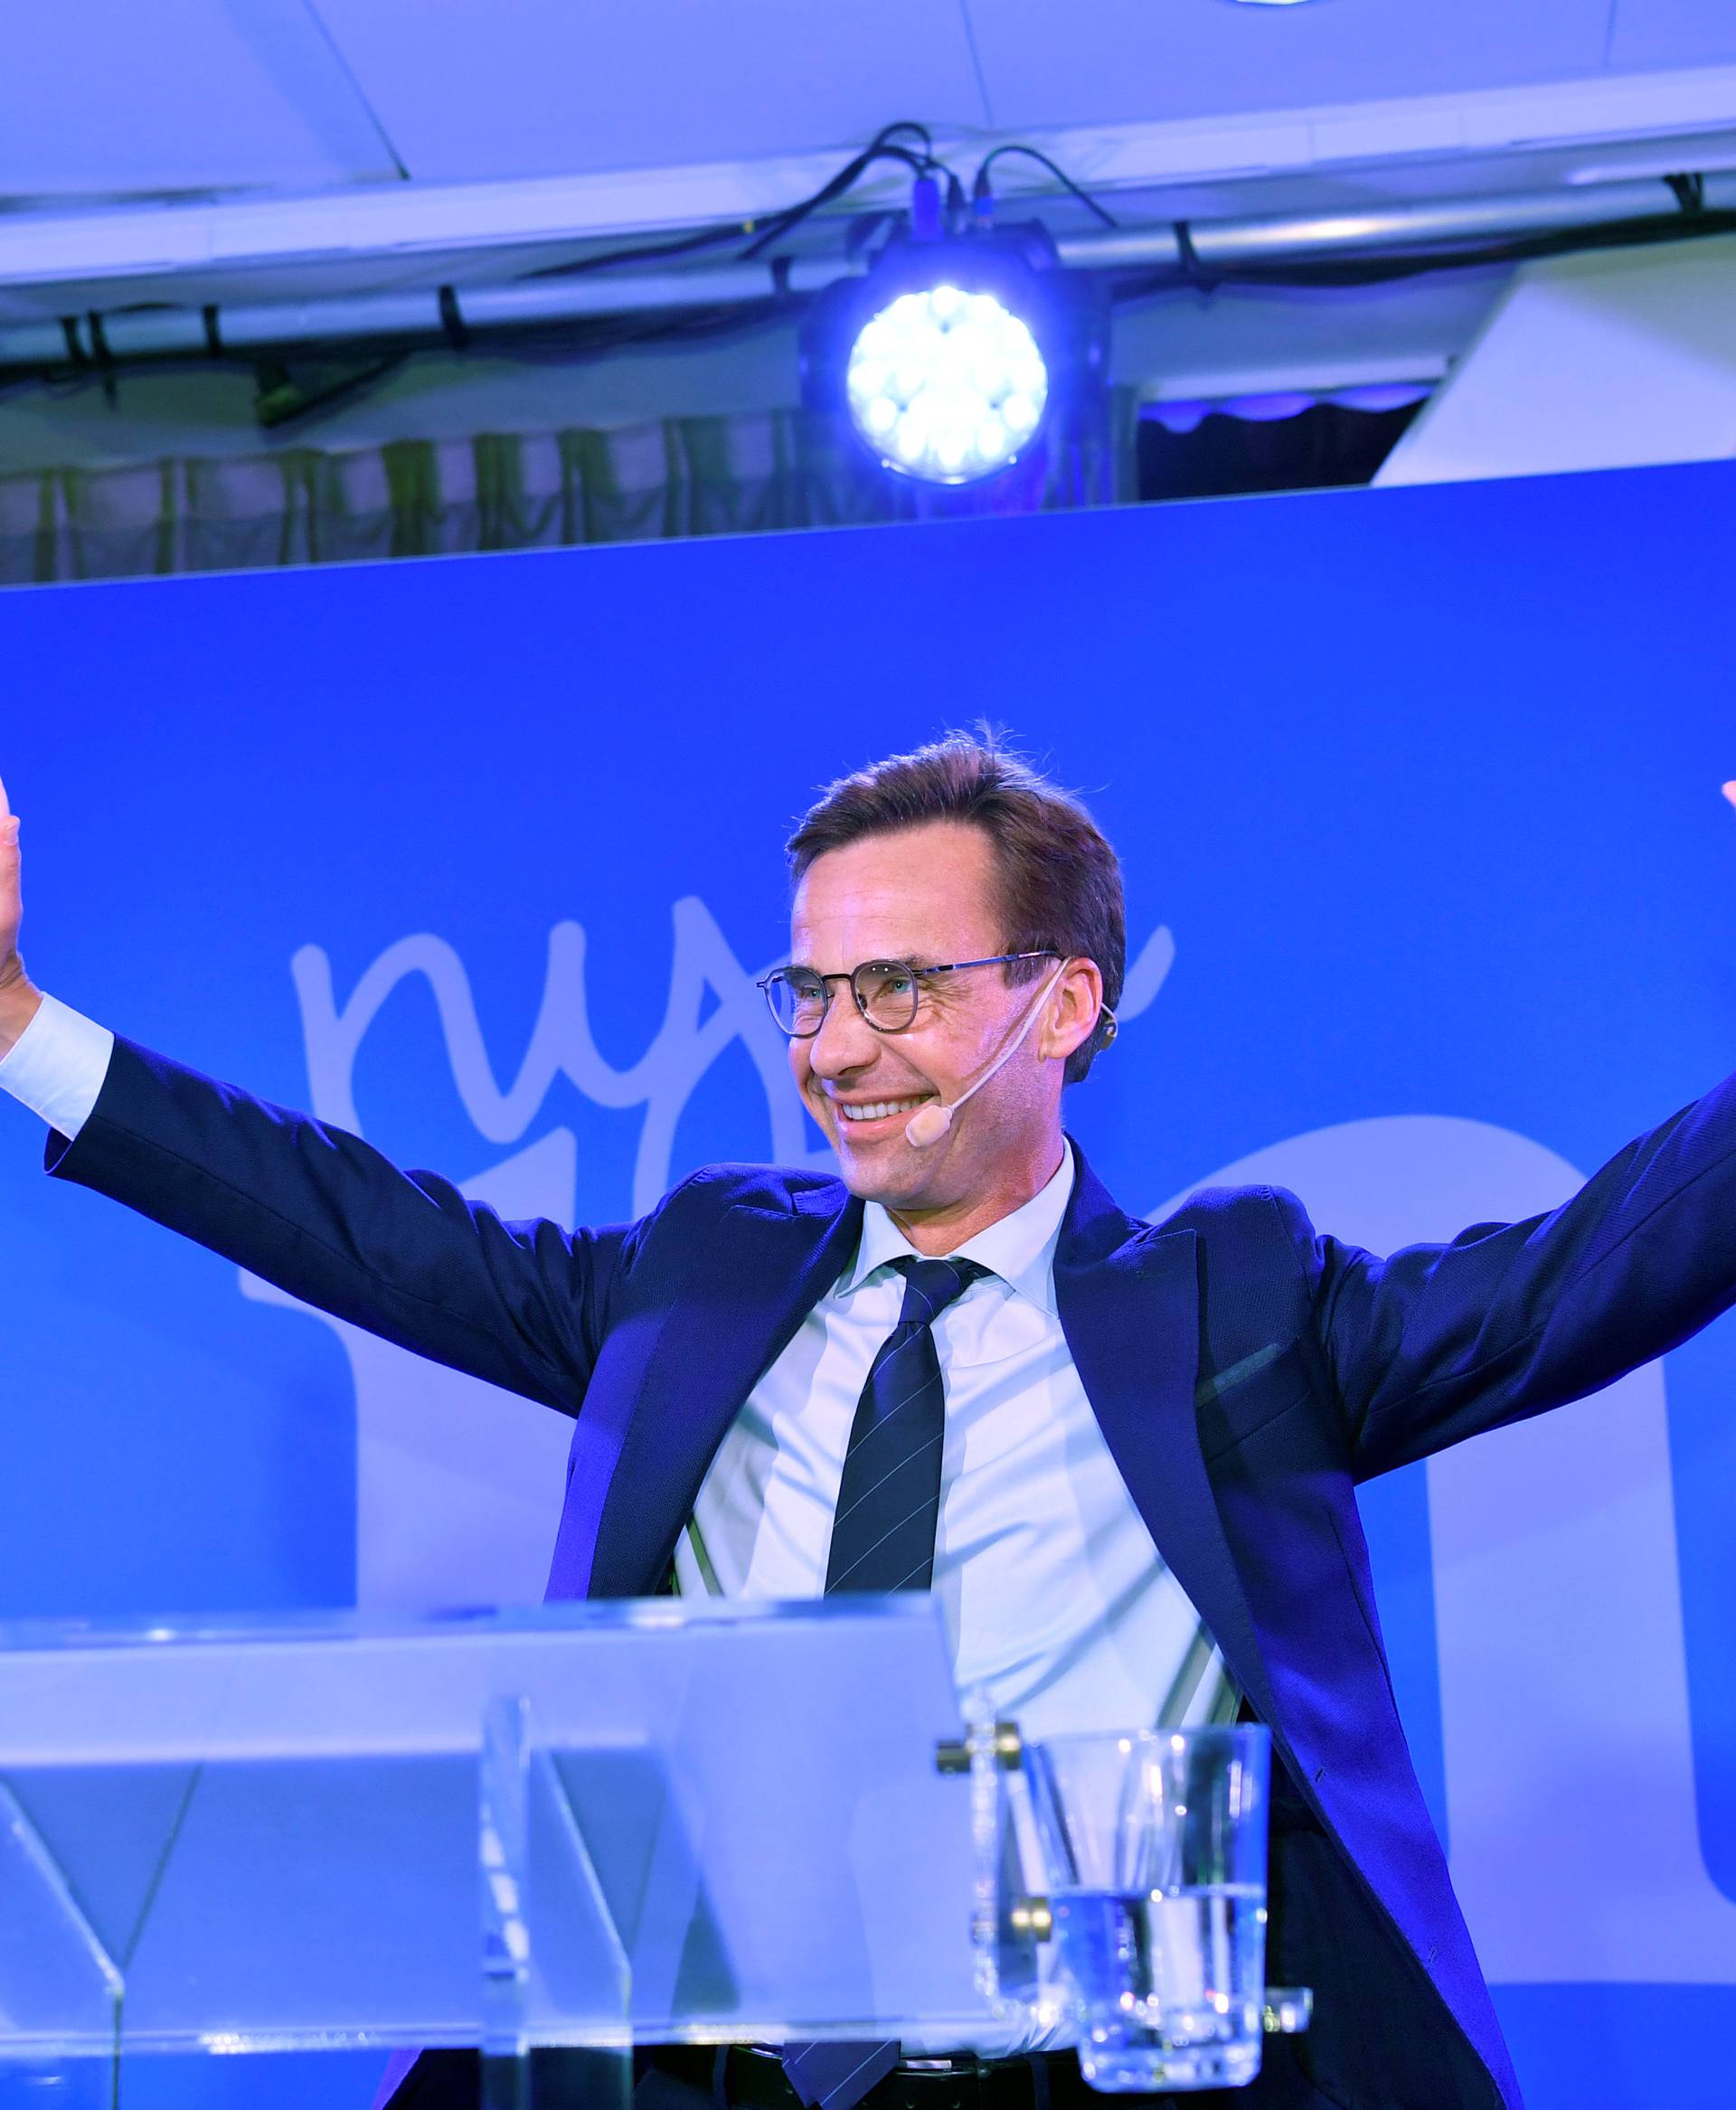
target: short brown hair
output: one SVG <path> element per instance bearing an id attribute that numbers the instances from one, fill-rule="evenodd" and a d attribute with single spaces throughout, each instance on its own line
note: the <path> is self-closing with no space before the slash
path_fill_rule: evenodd
<path id="1" fill-rule="evenodd" d="M 1069 1058 L 1064 1081 L 1079 1082 L 1114 1034 L 1113 1010 L 1120 996 L 1125 973 L 1126 935 L 1123 889 L 1118 858 L 1080 801 L 1051 782 L 1026 759 L 1005 749 L 986 729 L 983 733 L 955 732 L 911 752 L 893 756 L 833 782 L 802 817 L 786 846 L 794 886 L 820 855 L 859 840 L 947 819 L 980 826 L 994 844 L 999 869 L 1004 947 L 1008 952 L 1041 951 L 1094 960 L 1103 976 L 1105 1010 L 1093 1034 Z M 1011 982 L 1029 981 L 1046 970 L 1043 961 L 1014 961 L 1003 970 Z"/>

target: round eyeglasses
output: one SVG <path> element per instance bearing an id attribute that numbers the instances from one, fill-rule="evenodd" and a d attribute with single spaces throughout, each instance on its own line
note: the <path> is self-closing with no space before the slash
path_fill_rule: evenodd
<path id="1" fill-rule="evenodd" d="M 792 1039 L 817 1036 L 830 1006 L 833 983 L 849 983 L 859 1013 L 872 1029 L 886 1034 L 908 1029 L 915 1021 L 921 984 L 931 977 L 984 966 L 1061 956 L 1049 947 L 951 963 L 922 966 L 901 960 L 870 960 L 849 971 L 824 975 L 808 968 L 791 966 L 775 970 L 758 981 L 779 1029 Z"/>

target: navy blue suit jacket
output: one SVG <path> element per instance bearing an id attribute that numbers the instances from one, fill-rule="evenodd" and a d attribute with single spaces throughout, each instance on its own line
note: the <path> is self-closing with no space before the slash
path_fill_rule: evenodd
<path id="1" fill-rule="evenodd" d="M 1316 1232 L 1296 1197 L 1273 1188 L 1204 1191 L 1156 1227 L 1127 1216 L 1083 1164 L 1060 1240 L 1054 1276 L 1061 1319 L 1092 1409 L 1153 1539 L 1214 1635 L 1253 1715 L 1271 1728 L 1277 1766 L 1270 1976 L 1316 1988 L 1317 2025 L 1294 2053 L 1321 2096 L 1349 2110 L 1516 2105 L 1517 2086 L 1408 1755 L 1386 1667 L 1354 1486 L 1469 1436 L 1581 1397 L 1685 1338 L 1736 1297 L 1736 1080 L 1632 1143 L 1555 1212 L 1378 1258 Z M 752 1386 L 852 1256 L 862 1210 L 835 1179 L 746 1165 L 704 1169 L 634 1225 L 571 1233 L 550 1222 L 507 1224 L 437 1177 L 402 1173 L 358 1139 L 249 1097 L 121 1042 L 94 1114 L 74 1144 L 51 1139 L 51 1169 L 130 1204 L 330 1313 L 574 1418 L 566 1492 L 550 1596 L 639 1596 L 658 1587 L 711 1459 Z"/>

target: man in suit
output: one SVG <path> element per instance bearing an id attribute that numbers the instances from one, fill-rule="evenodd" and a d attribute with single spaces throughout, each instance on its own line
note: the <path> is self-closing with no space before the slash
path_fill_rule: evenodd
<path id="1" fill-rule="evenodd" d="M 1733 1298 L 1726 1229 L 1736 1208 L 1736 1087 L 1728 1083 L 1628 1147 L 1557 1211 L 1379 1258 L 1316 1231 L 1294 1196 L 1272 1189 L 1203 1192 L 1157 1227 L 1127 1217 L 1061 1128 L 1061 1096 L 1109 1043 L 1125 959 L 1119 866 L 1084 809 L 1012 757 L 957 737 L 831 786 L 794 834 L 791 965 L 767 981 L 802 1098 L 835 1148 L 842 1179 L 738 1165 L 703 1170 L 637 1224 L 590 1231 L 504 1222 L 430 1174 L 402 1174 L 361 1142 L 147 1055 L 37 993 L 18 958 L 18 841 L 0 797 L 0 1082 L 51 1122 L 50 1170 L 123 1201 L 321 1307 L 574 1418 L 551 1597 L 703 1592 L 789 1597 L 835 1589 L 931 1588 L 940 1598 L 962 1684 L 981 1685 L 1031 1733 L 1254 1718 L 1271 1729 L 1274 1766 L 1270 1976 L 1315 1989 L 1313 2032 L 1277 2043 L 1242 2102 L 1273 2110 L 1517 2110 L 1518 2089 L 1407 1753 L 1387 1674 L 1354 1490 L 1358 1481 L 1594 1390 L 1686 1337 Z M 657 2055 L 641 2082 L 646 2106 L 713 2100 L 871 2110 L 1014 2109 L 1080 2094 L 1066 2056 L 986 2039 L 939 2074 L 887 2046 L 813 2054 Z M 475 2101 L 475 2069 L 424 2054 L 398 2103 Z"/>

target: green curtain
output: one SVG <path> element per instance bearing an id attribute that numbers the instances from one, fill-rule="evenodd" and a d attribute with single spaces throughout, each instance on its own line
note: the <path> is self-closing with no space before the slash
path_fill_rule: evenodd
<path id="1" fill-rule="evenodd" d="M 399 442 L 354 449 L 279 448 L 246 457 L 193 457 L 0 475 L 0 584 L 24 584 L 658 539 L 1113 504 L 1137 496 L 1137 406 L 1131 391 L 1122 390 L 1052 429 L 1042 447 L 990 487 L 956 492 L 926 490 L 888 475 L 865 457 L 839 417 L 796 410 L 667 419 L 626 428 Z"/>

